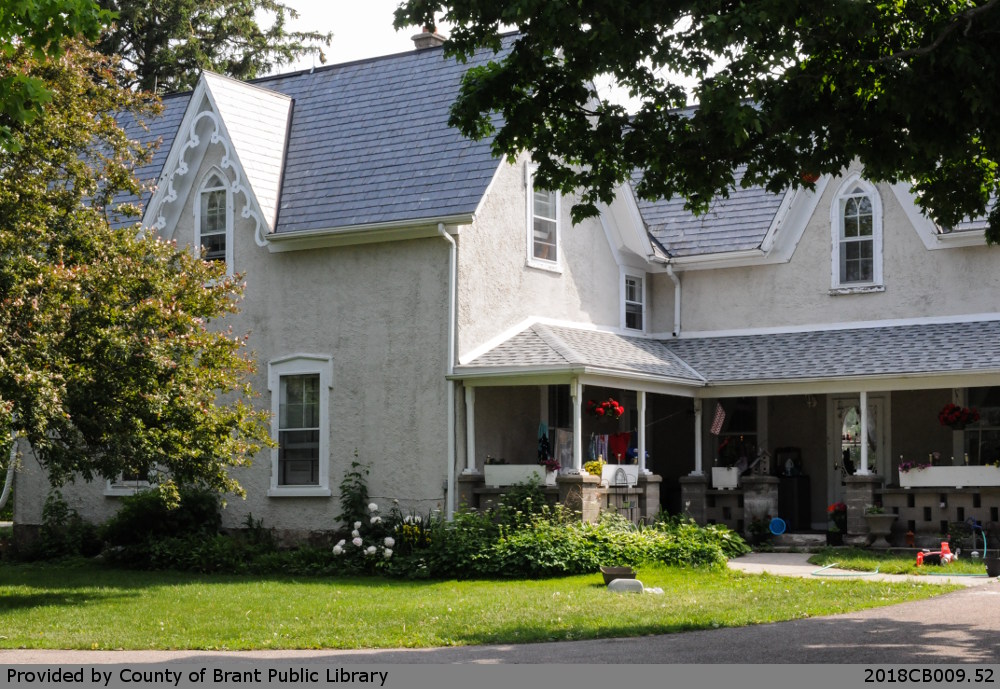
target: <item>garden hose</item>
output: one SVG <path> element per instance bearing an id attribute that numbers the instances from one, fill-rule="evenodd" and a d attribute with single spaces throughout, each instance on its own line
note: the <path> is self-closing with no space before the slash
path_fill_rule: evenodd
<path id="1" fill-rule="evenodd" d="M 813 576 L 840 577 L 860 577 L 873 576 L 879 573 L 879 569 L 878 566 L 874 572 L 856 572 L 834 573 L 824 573 L 825 571 L 838 565 L 840 563 L 834 562 L 810 573 Z"/>

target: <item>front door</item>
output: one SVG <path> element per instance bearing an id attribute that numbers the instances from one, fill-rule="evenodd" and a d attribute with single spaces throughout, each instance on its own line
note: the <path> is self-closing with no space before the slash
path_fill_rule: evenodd
<path id="1" fill-rule="evenodd" d="M 828 407 L 828 455 L 827 492 L 828 504 L 844 500 L 845 494 L 845 477 L 861 470 L 861 428 L 860 399 L 858 395 L 836 395 L 830 397 Z M 885 476 L 890 467 L 889 426 L 889 400 L 887 394 L 868 394 L 868 472 Z"/>

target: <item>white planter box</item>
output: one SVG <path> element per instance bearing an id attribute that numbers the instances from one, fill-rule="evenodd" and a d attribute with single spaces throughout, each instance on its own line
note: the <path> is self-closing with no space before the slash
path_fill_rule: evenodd
<path id="1" fill-rule="evenodd" d="M 629 465 L 605 464 L 602 468 L 601 484 L 611 486 L 621 485 L 636 486 L 638 482 L 638 465 Z M 618 473 L 620 469 L 623 473 L 625 478 L 621 478 Z"/>
<path id="2" fill-rule="evenodd" d="M 485 485 L 497 487 L 513 485 L 519 483 L 525 483 L 536 477 L 539 482 L 546 485 L 555 485 L 556 472 L 548 472 L 542 465 L 484 465 Z"/>
<path id="3" fill-rule="evenodd" d="M 738 468 L 732 467 L 712 467 L 712 486 L 716 489 L 733 489 L 738 487 L 740 472 Z"/>
<path id="4" fill-rule="evenodd" d="M 900 486 L 904 488 L 919 487 L 953 487 L 958 488 L 988 486 L 1000 486 L 1000 468 L 989 466 L 943 466 L 941 467 L 928 467 L 921 469 L 912 469 L 906 472 L 900 472 Z"/>

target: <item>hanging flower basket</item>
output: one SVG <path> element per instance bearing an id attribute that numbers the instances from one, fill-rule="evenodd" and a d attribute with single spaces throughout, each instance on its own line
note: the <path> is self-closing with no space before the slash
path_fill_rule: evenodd
<path id="1" fill-rule="evenodd" d="M 594 416 L 600 419 L 610 419 L 615 420 L 620 418 L 624 413 L 624 408 L 617 401 L 612 398 L 608 398 L 607 400 L 600 402 L 593 400 L 588 401 L 586 410 L 588 415 Z"/>
<path id="2" fill-rule="evenodd" d="M 968 424 L 976 422 L 980 419 L 980 413 L 974 408 L 959 407 L 951 402 L 942 408 L 938 415 L 939 422 L 943 425 L 951 428 L 954 430 L 964 430 Z"/>

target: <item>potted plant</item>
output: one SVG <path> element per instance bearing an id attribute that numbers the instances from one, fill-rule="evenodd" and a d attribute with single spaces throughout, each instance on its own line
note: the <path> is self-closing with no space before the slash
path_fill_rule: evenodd
<path id="1" fill-rule="evenodd" d="M 827 534 L 827 543 L 830 545 L 843 545 L 843 537 L 846 532 L 847 526 L 847 504 L 839 501 L 828 506 L 827 510 L 830 520 L 830 524 Z"/>
<path id="2" fill-rule="evenodd" d="M 891 513 L 886 513 L 884 509 L 881 505 L 869 505 L 865 511 L 864 517 L 869 530 L 868 545 L 873 545 L 880 538 L 884 540 L 887 546 L 891 544 L 889 540 L 891 533 L 893 524 L 898 515 Z"/>

